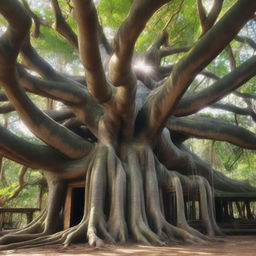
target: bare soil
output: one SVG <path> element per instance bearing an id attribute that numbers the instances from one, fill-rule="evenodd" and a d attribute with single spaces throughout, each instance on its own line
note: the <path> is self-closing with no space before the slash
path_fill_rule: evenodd
<path id="1" fill-rule="evenodd" d="M 229 236 L 222 238 L 222 242 L 210 242 L 206 244 L 176 244 L 160 247 L 156 246 L 136 245 L 131 244 L 119 245 L 109 245 L 102 248 L 92 248 L 84 244 L 73 245 L 68 248 L 64 248 L 60 245 L 56 245 L 36 248 L 4 251 L 0 252 L 1 255 L 26 255 L 41 256 L 45 255 L 64 256 L 68 256 L 73 255 L 77 256 L 81 255 L 86 256 L 86 255 L 99 256 L 127 255 L 146 256 L 153 256 L 157 255 L 170 256 L 193 256 L 197 255 L 204 256 L 256 256 L 256 235 L 251 236 Z"/>

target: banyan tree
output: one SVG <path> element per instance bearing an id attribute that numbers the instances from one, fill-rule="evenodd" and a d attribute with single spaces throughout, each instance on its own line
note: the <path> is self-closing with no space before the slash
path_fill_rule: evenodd
<path id="1" fill-rule="evenodd" d="M 253 123 L 256 119 L 253 103 L 255 95 L 238 90 L 256 75 L 255 37 L 251 34 L 239 33 L 249 24 L 254 24 L 256 7 L 256 0 L 242 0 L 232 1 L 214 0 L 208 10 L 204 1 L 153 0 L 109 1 L 114 10 L 123 6 L 129 10 L 116 29 L 107 30 L 97 8 L 104 1 L 80 0 L 67 1 L 49 0 L 49 11 L 53 14 L 54 22 L 47 21 L 36 8 L 35 1 L 0 0 L 0 10 L 3 22 L 0 40 L 0 59 L 1 113 L 14 111 L 38 139 L 39 143 L 26 140 L 4 127 L 0 126 L 0 155 L 30 168 L 42 170 L 49 188 L 47 208 L 28 226 L 19 230 L 1 232 L 0 244 L 2 249 L 62 243 L 66 245 L 82 241 L 97 246 L 107 243 L 130 241 L 161 245 L 173 241 L 204 242 L 221 233 L 214 216 L 214 189 L 232 193 L 255 192 L 255 188 L 241 181 L 232 180 L 213 168 L 185 146 L 186 140 L 192 137 L 223 141 L 251 150 L 256 149 L 256 136 L 253 131 L 227 120 L 219 119 L 217 115 L 204 115 L 200 110 L 209 107 L 247 116 Z M 40 40 L 42 27 L 60 35 L 73 49 L 73 53 L 83 66 L 83 73 L 75 75 L 67 70 L 62 73 L 45 60 L 34 45 L 34 36 Z M 85 192 L 82 218 L 77 225 L 63 229 L 63 212 L 67 184 L 73 181 L 84 181 Z M 195 190 L 200 200 L 201 217 L 205 232 L 202 233 L 188 225 L 184 211 L 183 193 Z M 175 224 L 171 224 L 166 216 L 167 205 L 163 199 L 170 191 L 175 192 L 177 220 Z M 58 102 L 60 107 L 52 110 L 40 109 L 30 95 L 38 95 Z M 186 31 L 185 20 L 190 16 L 185 11 L 192 7 L 200 28 L 200 33 Z M 156 35 L 144 40 L 147 48 L 137 47 L 136 43 L 148 29 L 159 25 L 164 18 L 165 23 Z M 218 58 L 226 56 L 225 64 L 229 67 L 225 73 L 218 75 L 208 68 Z M 247 103 L 247 108 L 242 108 L 233 104 L 224 104 L 221 100 L 230 94 Z M 189 35 L 183 43 L 170 44 L 175 36 L 170 27 L 182 34 L 185 30 Z M 250 47 L 250 56 L 239 58 L 244 50 L 233 52 L 233 45 Z M 206 77 L 209 85 L 191 91 L 199 77 Z"/>

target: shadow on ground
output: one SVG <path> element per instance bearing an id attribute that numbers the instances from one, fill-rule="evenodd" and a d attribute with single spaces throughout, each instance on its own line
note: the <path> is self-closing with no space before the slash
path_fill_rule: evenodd
<path id="1" fill-rule="evenodd" d="M 59 245 L 57 246 L 51 246 L 28 249 L 12 250 L 0 252 L 1 255 L 15 255 L 19 256 L 24 255 L 31 256 L 29 255 L 38 256 L 48 255 L 51 256 L 69 256 L 73 255 L 78 256 L 84 256 L 88 255 L 97 256 L 133 255 L 140 256 L 152 256 L 156 255 L 171 256 L 195 256 L 193 255 L 210 256 L 256 256 L 256 235 L 254 236 L 232 236 L 224 237 L 221 242 L 214 242 L 201 245 L 197 244 L 196 245 L 186 244 L 176 244 L 162 247 L 139 245 L 113 245 L 102 248 L 92 248 L 82 244 L 73 245 L 66 249 Z"/>

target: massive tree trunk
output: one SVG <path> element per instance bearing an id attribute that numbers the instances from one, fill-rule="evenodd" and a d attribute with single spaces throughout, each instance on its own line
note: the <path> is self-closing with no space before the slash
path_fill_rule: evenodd
<path id="1" fill-rule="evenodd" d="M 90 245 L 99 246 L 106 242 L 120 242 L 133 241 L 159 245 L 178 240 L 193 242 L 203 242 L 221 233 L 214 217 L 213 188 L 230 192 L 248 192 L 256 190 L 247 184 L 229 179 L 211 167 L 184 147 L 183 141 L 191 136 L 227 141 L 245 148 L 256 149 L 256 137 L 254 133 L 223 121 L 193 116 L 185 117 L 215 102 L 240 86 L 256 74 L 256 56 L 252 57 L 230 73 L 214 82 L 210 87 L 191 97 L 182 97 L 195 77 L 226 47 L 248 20 L 252 18 L 256 9 L 256 2 L 252 0 L 238 0 L 215 25 L 223 1 L 216 2 L 207 18 L 202 8 L 202 2 L 197 1 L 202 25 L 202 33 L 199 40 L 192 46 L 175 49 L 160 48 L 166 41 L 167 33 L 163 32 L 149 50 L 142 55 L 155 66 L 159 75 L 151 77 L 132 67 L 137 56 L 134 52 L 135 43 L 151 16 L 160 8 L 170 1 L 166 0 L 133 1 L 128 17 L 121 25 L 115 37 L 113 50 L 102 33 L 93 1 L 73 0 L 75 15 L 78 26 L 78 38 L 68 25 L 63 17 L 57 1 L 51 0 L 56 20 L 56 29 L 74 48 L 78 52 L 85 69 L 85 79 L 76 77 L 67 77 L 57 72 L 41 57 L 31 45 L 29 34 L 31 23 L 30 17 L 36 19 L 24 0 L 22 6 L 17 0 L 1 0 L 0 11 L 10 25 L 0 40 L 0 82 L 6 96 L 21 118 L 35 135 L 43 141 L 44 145 L 28 142 L 0 126 L 0 151 L 2 155 L 30 167 L 43 169 L 49 188 L 48 208 L 26 228 L 9 233 L 5 231 L 0 239 L 1 249 L 37 246 L 56 243 L 68 244 L 86 240 Z M 79 224 L 65 230 L 61 230 L 66 187 L 68 183 L 76 180 L 85 181 L 85 197 L 83 217 Z M 200 211 L 205 233 L 203 234 L 189 226 L 185 217 L 183 192 L 195 193 L 200 201 Z M 43 112 L 27 97 L 26 91 L 60 101 L 66 105 L 67 109 L 59 111 L 50 110 Z M 169 223 L 166 214 L 166 208 L 170 206 L 163 199 L 169 196 L 175 192 L 177 220 L 175 226 Z M 160 61 L 164 56 L 190 50 L 173 67 L 160 67 Z M 110 58 L 106 74 L 101 58 L 99 43 L 104 44 Z M 23 59 L 23 65 L 16 62 L 19 52 Z M 28 72 L 31 68 L 41 76 L 41 79 Z M 161 79 L 167 77 L 163 82 L 155 81 Z"/>

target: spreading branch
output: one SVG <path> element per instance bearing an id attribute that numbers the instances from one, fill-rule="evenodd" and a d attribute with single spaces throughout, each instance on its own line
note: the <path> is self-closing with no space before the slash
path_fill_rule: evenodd
<path id="1" fill-rule="evenodd" d="M 51 0 L 51 2 L 55 18 L 54 29 L 60 34 L 71 44 L 76 51 L 78 51 L 78 41 L 77 36 L 75 33 L 66 21 L 63 15 L 58 2 L 57 0 Z"/>
<path id="2" fill-rule="evenodd" d="M 186 56 L 185 56 L 175 65 L 171 74 L 164 84 L 164 85 L 152 91 L 140 113 L 137 118 L 137 134 L 141 136 L 153 139 L 158 132 L 163 128 L 165 122 L 172 113 L 177 103 L 189 86 L 196 75 L 205 67 L 221 52 L 236 35 L 247 21 L 253 16 L 256 9 L 256 2 L 248 0 L 239 0 L 216 24 L 209 32 L 199 40 Z"/>
<path id="3" fill-rule="evenodd" d="M 88 0 L 86 1 L 78 0 L 74 0 L 74 6 L 75 14 L 78 25 L 79 32 L 78 36 L 79 44 L 79 54 L 86 71 L 87 87 L 90 93 L 98 102 L 103 103 L 109 101 L 112 95 L 112 91 L 110 86 L 106 80 L 105 74 L 102 63 L 100 53 L 99 47 L 98 30 L 98 23 L 97 13 L 93 1 Z"/>
<path id="4" fill-rule="evenodd" d="M 195 137 L 200 138 L 217 140 L 222 141 L 226 141 L 243 148 L 256 149 L 256 135 L 248 130 L 225 121 L 215 119 L 206 117 L 198 116 L 191 117 L 171 118 L 168 122 L 167 127 L 173 131 L 186 134 Z"/>
<path id="5" fill-rule="evenodd" d="M 236 36 L 235 39 L 236 40 L 242 43 L 245 43 L 252 47 L 255 51 L 256 49 L 256 44 L 253 39 L 249 38 L 245 36 Z"/>
<path id="6" fill-rule="evenodd" d="M 247 99 L 256 100 L 256 95 L 251 94 L 247 93 L 241 93 L 237 91 L 236 91 L 232 93 L 238 97 L 242 97 L 240 98 Z"/>
<path id="7" fill-rule="evenodd" d="M 52 171 L 60 171 L 59 166 L 67 164 L 67 160 L 64 158 L 49 146 L 41 145 L 26 141 L 26 140 L 15 135 L 0 125 L 0 154 L 14 161 L 27 166 L 37 169 L 48 169 Z"/>
<path id="8" fill-rule="evenodd" d="M 249 107 L 245 108 L 238 107 L 232 104 L 226 104 L 216 103 L 209 106 L 209 107 L 217 109 L 220 109 L 231 112 L 235 114 L 242 115 L 251 116 L 254 121 L 256 122 L 256 114 L 254 110 L 253 112 L 253 109 Z"/>
<path id="9" fill-rule="evenodd" d="M 41 75 L 41 76 L 50 80 L 59 81 L 63 81 L 64 77 L 59 74 L 46 60 L 41 57 L 31 44 L 29 35 L 27 36 L 24 41 L 22 45 L 21 51 L 22 61 L 25 66 Z"/>
<path id="10" fill-rule="evenodd" d="M 223 0 L 214 0 L 213 6 L 212 7 L 209 13 L 207 15 L 207 12 L 204 6 L 203 5 L 202 0 L 197 0 L 197 4 L 200 21 L 201 22 L 202 32 L 200 37 L 201 37 L 213 26 L 219 15 L 221 11 L 223 3 Z"/>
<path id="11" fill-rule="evenodd" d="M 147 22 L 157 9 L 158 9 L 170 0 L 162 0 L 158 1 L 151 0 L 147 1 L 133 1 L 130 11 L 127 18 L 121 25 L 114 39 L 114 45 L 113 54 L 110 60 L 108 76 L 109 81 L 117 88 L 114 100 L 116 108 L 115 109 L 116 113 L 121 117 L 122 121 L 121 122 L 128 128 L 124 133 L 127 138 L 133 133 L 133 129 L 135 108 L 135 99 L 137 83 L 135 75 L 132 66 L 132 62 L 135 44 L 137 39 L 145 27 Z"/>
<path id="12" fill-rule="evenodd" d="M 126 86 L 133 87 L 134 79 L 131 68 L 132 60 L 134 49 L 135 44 L 137 39 L 145 27 L 147 22 L 157 9 L 158 9 L 170 0 L 162 0 L 156 1 L 151 0 L 147 1 L 133 1 L 129 14 L 125 21 L 121 25 L 115 37 L 114 42 L 114 53 L 110 61 L 110 65 L 109 76 L 111 82 L 116 86 Z"/>
<path id="13" fill-rule="evenodd" d="M 36 38 L 38 38 L 40 35 L 40 27 L 41 25 L 49 27 L 51 26 L 51 23 L 44 20 L 37 16 L 31 9 L 27 1 L 26 0 L 22 0 L 22 2 L 27 11 L 29 15 L 32 19 L 34 23 L 34 30 L 32 36 Z"/>
<path id="14" fill-rule="evenodd" d="M 14 106 L 10 103 L 7 103 L 0 105 L 0 114 L 6 114 L 11 112 L 15 110 Z"/>
<path id="15" fill-rule="evenodd" d="M 256 75 L 256 57 L 253 56 L 242 64 L 237 68 L 222 78 L 218 80 L 209 87 L 201 91 L 195 95 L 181 99 L 174 112 L 174 115 L 178 116 L 182 116 L 192 114 L 213 103 L 217 101 L 225 96 L 237 88 L 241 86 L 250 79 Z"/>
<path id="16" fill-rule="evenodd" d="M 91 149 L 90 143 L 81 140 L 80 137 L 74 134 L 65 128 L 61 126 L 48 117 L 39 110 L 27 96 L 23 88 L 19 86 L 16 76 L 16 59 L 23 42 L 29 32 L 31 21 L 26 11 L 19 2 L 13 0 L 8 1 L 2 1 L 0 4 L 0 11 L 9 23 L 9 27 L 5 33 L 0 39 L 1 50 L 0 51 L 0 60 L 1 66 L 0 71 L 1 85 L 5 90 L 7 96 L 16 109 L 22 119 L 35 134 L 44 141 L 48 143 L 61 152 L 72 158 L 79 158 L 87 154 Z M 66 141 L 62 141 L 64 137 Z"/>

